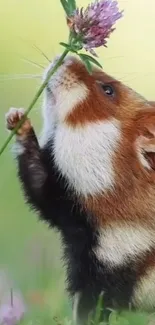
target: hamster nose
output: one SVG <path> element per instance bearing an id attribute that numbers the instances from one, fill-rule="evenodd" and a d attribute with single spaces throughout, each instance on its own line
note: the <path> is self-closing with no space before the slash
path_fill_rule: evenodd
<path id="1" fill-rule="evenodd" d="M 61 66 L 65 66 L 66 68 L 72 65 L 72 64 L 77 62 L 77 58 L 76 57 L 67 55 L 64 59 L 60 66 L 61 68 Z M 58 62 L 61 57 L 61 55 L 57 55 L 51 63 L 47 68 L 44 73 L 43 76 L 43 80 L 45 80 L 45 78 L 46 78 L 49 71 L 49 70 L 53 69 Z"/>

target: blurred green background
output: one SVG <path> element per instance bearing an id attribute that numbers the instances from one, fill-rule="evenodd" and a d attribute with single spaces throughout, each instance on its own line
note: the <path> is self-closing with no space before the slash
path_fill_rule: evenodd
<path id="1" fill-rule="evenodd" d="M 67 315 L 70 309 L 64 289 L 64 272 L 60 261 L 61 253 L 61 245 L 58 234 L 48 230 L 47 226 L 37 220 L 36 216 L 28 208 L 24 203 L 23 196 L 16 175 L 16 170 L 9 146 L 0 159 L 0 268 L 9 270 L 10 274 L 14 281 L 16 286 L 21 289 L 29 301 L 33 300 L 34 306 L 40 294 L 49 305 L 52 315 L 58 314 Z M 48 63 L 46 59 L 34 46 L 39 48 L 51 59 L 62 50 L 59 45 L 59 41 L 67 41 L 68 32 L 63 11 L 59 0 L 0 0 L 0 145 L 2 145 L 7 136 L 4 120 L 4 116 L 10 106 L 17 107 L 27 107 L 41 82 L 42 69 L 23 60 L 30 60 L 46 67 Z M 155 9 L 155 0 L 119 0 L 120 7 L 125 10 L 124 18 L 118 23 L 116 31 L 109 40 L 108 49 L 101 48 L 98 52 L 105 71 L 126 83 L 151 100 L 155 99 L 154 91 L 155 87 L 155 41 L 154 37 L 155 23 L 154 17 Z M 40 99 L 31 113 L 31 118 L 38 133 L 41 127 L 41 117 L 40 110 L 42 99 Z M 86 0 L 77 1 L 79 6 L 90 3 Z"/>

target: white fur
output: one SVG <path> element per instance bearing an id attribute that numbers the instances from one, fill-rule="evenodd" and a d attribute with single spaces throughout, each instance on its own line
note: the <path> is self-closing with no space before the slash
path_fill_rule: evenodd
<path id="1" fill-rule="evenodd" d="M 139 147 L 137 150 L 137 154 L 140 162 L 145 168 L 151 170 L 151 167 L 148 162 L 144 156 L 144 154 L 143 149 L 142 151 Z"/>
<path id="2" fill-rule="evenodd" d="M 76 324 L 77 324 L 78 320 L 78 307 L 81 296 L 81 292 L 77 292 L 74 296 L 73 301 L 73 323 Z"/>
<path id="3" fill-rule="evenodd" d="M 76 105 L 86 99 L 87 95 L 87 89 L 84 85 L 80 84 L 82 85 L 75 85 L 70 91 L 64 88 L 63 88 L 59 90 L 59 86 L 57 89 L 58 92 L 56 104 L 53 104 L 49 94 L 47 92 L 44 99 L 43 112 L 44 121 L 44 125 L 40 141 L 41 141 L 41 145 L 47 142 L 47 140 L 51 139 L 51 138 L 53 134 L 54 128 L 59 122 L 64 120 L 68 112 L 71 112 L 72 109 L 76 107 Z"/>
<path id="4" fill-rule="evenodd" d="M 114 224 L 114 225 L 101 230 L 99 238 L 98 246 L 95 250 L 95 254 L 100 261 L 102 261 L 111 267 L 120 266 L 126 264 L 130 260 L 135 259 L 143 253 L 151 249 L 152 245 L 155 245 L 155 233 L 148 230 L 140 226 L 132 226 L 124 225 L 118 226 Z"/>
<path id="5" fill-rule="evenodd" d="M 74 57 L 70 57 L 65 60 L 63 64 L 58 70 L 51 78 L 48 84 L 49 91 L 46 89 L 44 98 L 43 109 L 44 125 L 40 141 L 42 145 L 47 142 L 48 138 L 49 140 L 53 134 L 54 127 L 60 122 L 64 121 L 68 113 L 70 113 L 76 106 L 87 98 L 89 91 L 85 84 L 80 81 L 79 83 L 77 76 L 74 73 L 69 71 L 68 67 L 72 64 L 75 59 Z M 54 66 L 57 61 L 57 58 L 48 68 L 45 72 L 45 78 L 51 67 Z"/>
<path id="6" fill-rule="evenodd" d="M 113 159 L 119 144 L 121 134 L 119 121 L 114 119 L 88 124 L 83 127 L 75 127 L 73 128 L 65 123 L 65 119 L 70 112 L 80 103 L 87 99 L 90 90 L 79 80 L 75 73 L 70 71 L 69 66 L 74 63 L 75 57 L 70 57 L 65 60 L 63 64 L 51 78 L 46 89 L 44 103 L 43 107 L 44 125 L 41 142 L 42 145 L 46 143 L 50 138 L 54 137 L 54 147 L 55 161 L 62 175 L 68 179 L 68 184 L 75 189 L 78 194 L 83 194 L 84 196 L 97 194 L 113 188 L 115 182 L 114 178 L 115 176 L 113 164 Z M 46 76 L 50 68 L 50 66 L 44 75 Z M 51 65 L 55 65 L 57 60 Z"/>
<path id="7" fill-rule="evenodd" d="M 64 62 L 62 66 L 60 66 L 56 73 L 51 77 L 48 86 L 51 92 L 51 107 L 55 112 L 56 117 L 58 121 L 61 121 L 65 119 L 68 113 L 70 113 L 76 106 L 78 104 L 87 98 L 89 91 L 85 84 L 81 81 L 79 81 L 77 75 L 72 72 L 69 70 L 69 66 L 72 65 L 76 58 L 72 57 L 68 57 Z M 50 93 L 47 98 L 48 104 L 49 105 L 49 101 Z M 50 67 L 49 67 L 46 73 L 48 72 L 49 68 L 52 68 Z"/>
<path id="8" fill-rule="evenodd" d="M 67 89 L 67 86 L 63 87 L 59 86 L 57 88 L 58 93 L 59 91 L 59 95 L 55 95 L 57 96 L 57 101 L 55 107 L 56 112 L 57 110 L 57 117 L 59 122 L 64 121 L 68 114 L 69 113 L 71 113 L 73 109 L 75 109 L 77 105 L 81 103 L 85 100 L 86 100 L 89 92 L 88 88 L 81 82 L 80 84 L 76 83 L 73 76 L 73 79 L 69 82 L 72 82 L 71 88 L 70 90 L 69 85 Z"/>
<path id="9" fill-rule="evenodd" d="M 53 108 L 52 99 L 49 97 L 51 97 L 48 93 L 46 90 L 44 97 L 42 113 L 43 117 L 43 128 L 39 137 L 39 143 L 42 148 L 48 141 L 48 140 L 52 139 L 55 126 L 56 122 L 55 111 Z"/>
<path id="10" fill-rule="evenodd" d="M 16 140 L 17 141 L 13 144 L 12 149 L 13 150 L 11 150 L 14 157 L 15 158 L 23 154 L 24 154 L 25 150 L 25 147 L 24 146 L 20 141 Z"/>
<path id="11" fill-rule="evenodd" d="M 143 310 L 150 310 L 152 311 L 155 306 L 155 267 L 148 269 L 147 273 L 139 280 L 134 290 L 134 292 L 132 302 L 134 306 L 139 308 Z"/>
<path id="12" fill-rule="evenodd" d="M 54 147 L 55 161 L 62 175 L 66 176 L 70 185 L 75 189 L 77 193 L 86 196 L 90 194 L 94 195 L 107 190 L 112 189 L 115 182 L 114 178 L 115 176 L 113 162 L 114 156 L 119 144 L 121 134 L 119 122 L 114 119 L 88 124 L 83 127 L 72 128 L 65 124 L 61 124 L 58 126 L 54 136 Z"/>
<path id="13" fill-rule="evenodd" d="M 148 162 L 144 155 L 144 148 L 143 150 L 144 144 L 144 138 L 143 136 L 139 136 L 135 143 L 136 150 L 138 158 L 141 164 L 147 169 L 151 170 L 151 167 Z"/>

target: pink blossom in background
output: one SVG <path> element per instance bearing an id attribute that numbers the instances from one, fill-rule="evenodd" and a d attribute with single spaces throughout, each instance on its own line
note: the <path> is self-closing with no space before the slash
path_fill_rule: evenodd
<path id="1" fill-rule="evenodd" d="M 15 325 L 19 323 L 23 317 L 26 311 L 26 308 L 23 300 L 21 295 L 18 293 L 14 292 L 12 298 L 12 303 L 11 300 L 11 294 L 10 297 L 5 297 L 5 302 L 1 304 L 0 309 L 0 324 L 7 325 Z"/>
<path id="2" fill-rule="evenodd" d="M 10 297 L 5 297 L 5 301 L 7 302 L 1 304 L 0 309 L 0 324 L 7 325 L 15 325 L 19 323 L 19 322 L 23 317 L 26 311 L 25 305 L 21 295 L 18 293 L 13 293 L 12 299 L 12 303 L 11 300 L 11 294 Z"/>
<path id="3" fill-rule="evenodd" d="M 0 273 L 0 325 L 17 325 L 19 322 L 23 317 L 26 311 L 26 307 L 24 303 L 23 298 L 21 294 L 15 290 L 11 290 L 12 286 L 12 282 L 9 277 L 6 271 L 1 270 Z"/>

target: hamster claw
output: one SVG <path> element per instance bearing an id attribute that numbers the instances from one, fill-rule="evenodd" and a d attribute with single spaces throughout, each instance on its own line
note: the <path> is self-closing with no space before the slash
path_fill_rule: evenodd
<path id="1" fill-rule="evenodd" d="M 16 128 L 17 125 L 19 121 L 23 118 L 25 111 L 23 108 L 17 108 L 11 107 L 8 112 L 5 116 L 6 124 L 6 128 L 10 131 Z M 17 135 L 25 135 L 30 131 L 32 127 L 29 119 L 27 117 L 25 120 L 19 129 L 18 128 Z"/>

